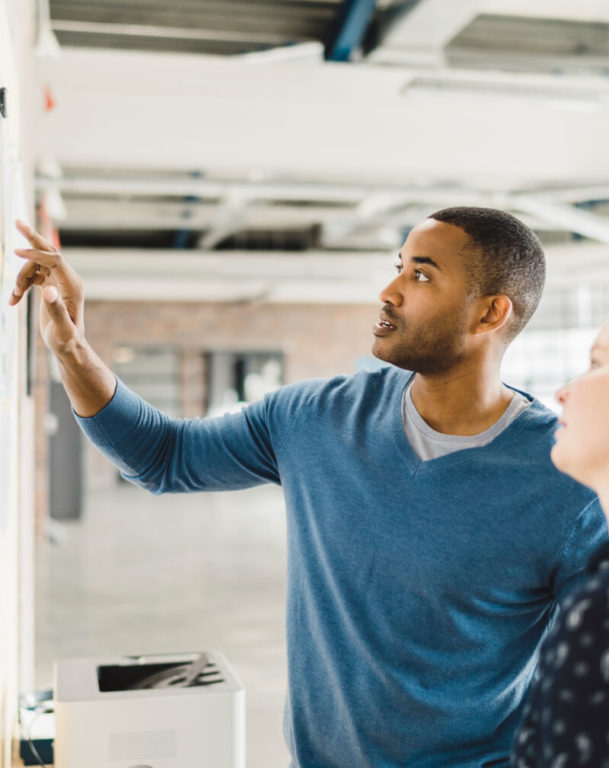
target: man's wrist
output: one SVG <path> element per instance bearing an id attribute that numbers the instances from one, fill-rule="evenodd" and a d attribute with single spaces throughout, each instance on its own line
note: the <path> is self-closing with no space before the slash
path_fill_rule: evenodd
<path id="1" fill-rule="evenodd" d="M 84 338 L 73 338 L 52 351 L 58 362 L 65 367 L 80 367 L 90 361 L 92 356 L 92 350 Z"/>
<path id="2" fill-rule="evenodd" d="M 86 418 L 96 415 L 112 398 L 115 392 L 117 384 L 116 376 L 112 372 L 98 356 L 83 337 L 71 339 L 54 352 L 59 368 L 62 381 L 75 413 L 81 417 Z"/>

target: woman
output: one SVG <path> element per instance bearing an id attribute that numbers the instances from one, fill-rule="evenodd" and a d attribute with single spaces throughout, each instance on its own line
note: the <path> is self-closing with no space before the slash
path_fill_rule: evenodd
<path id="1" fill-rule="evenodd" d="M 520 728 L 515 739 L 511 765 L 515 768 L 571 768 L 577 766 L 609 768 L 609 542 L 596 551 L 588 566 L 588 579 L 578 584 L 562 603 L 555 625 L 543 644 L 535 680 L 529 693 Z M 557 398 L 563 409 L 551 457 L 557 468 L 595 490 L 605 513 L 609 517 L 609 320 L 603 327 L 592 348 L 590 368 L 586 374 L 559 390 Z"/>

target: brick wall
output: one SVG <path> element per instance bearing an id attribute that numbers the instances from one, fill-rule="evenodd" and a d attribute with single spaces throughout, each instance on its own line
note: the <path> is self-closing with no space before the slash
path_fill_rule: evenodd
<path id="1" fill-rule="evenodd" d="M 371 328 L 378 314 L 376 305 L 356 305 L 204 304 L 184 302 L 88 301 L 86 309 L 86 335 L 93 347 L 112 368 L 113 348 L 125 346 L 141 347 L 148 345 L 174 348 L 180 355 L 181 398 L 184 415 L 190 417 L 202 415 L 198 406 L 204 399 L 204 353 L 215 351 L 277 351 L 283 353 L 285 384 L 312 377 L 328 377 L 340 373 L 353 373 L 359 358 L 369 355 L 372 341 Z M 99 488 L 109 487 L 116 482 L 116 470 L 90 446 L 85 446 L 85 486 Z M 37 520 L 44 520 L 47 510 L 46 504 L 48 461 L 46 446 L 42 440 L 38 448 Z M 44 410 L 45 389 L 40 380 L 47 372 L 43 357 L 38 368 L 37 411 L 40 419 Z"/>
<path id="2" fill-rule="evenodd" d="M 110 363 L 113 346 L 157 344 L 192 351 L 234 350 L 243 351 L 277 350 L 284 353 L 286 383 L 309 377 L 328 376 L 342 372 L 352 372 L 357 358 L 368 354 L 372 341 L 371 328 L 379 312 L 374 305 L 299 305 L 163 303 L 133 302 L 88 302 L 86 318 L 87 337 L 104 359 Z"/>

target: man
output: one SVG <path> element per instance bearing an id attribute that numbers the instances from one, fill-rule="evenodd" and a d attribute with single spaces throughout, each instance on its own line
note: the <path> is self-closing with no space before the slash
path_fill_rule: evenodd
<path id="1" fill-rule="evenodd" d="M 455 208 L 437 212 L 412 230 L 401 250 L 396 277 L 380 294 L 383 307 L 374 329 L 374 354 L 391 365 L 377 371 L 287 386 L 238 413 L 217 419 L 173 421 L 145 403 L 118 381 L 85 341 L 81 282 L 59 253 L 40 236 L 20 225 L 34 248 L 17 252 L 29 260 L 18 279 L 11 302 L 16 304 L 32 284 L 43 285 L 42 334 L 58 360 L 64 384 L 84 431 L 130 480 L 155 493 L 243 488 L 267 481 L 283 485 L 288 517 L 288 590 L 287 605 L 288 683 L 284 726 L 294 768 L 477 768 L 506 765 L 523 694 L 533 669 L 535 652 L 557 599 L 578 577 L 588 557 L 607 532 L 594 494 L 552 468 L 549 455 L 557 419 L 537 401 L 502 384 L 499 373 L 503 352 L 537 307 L 544 281 L 544 257 L 537 237 L 513 216 L 489 209 Z"/>

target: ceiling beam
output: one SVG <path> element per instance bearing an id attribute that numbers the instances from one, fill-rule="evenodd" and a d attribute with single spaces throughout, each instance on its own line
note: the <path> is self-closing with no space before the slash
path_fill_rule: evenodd
<path id="1" fill-rule="evenodd" d="M 392 185 L 383 183 L 338 183 L 319 181 L 282 181 L 271 178 L 267 181 L 225 180 L 185 177 L 153 177 L 143 178 L 119 173 L 115 176 L 69 175 L 54 179 L 39 176 L 36 180 L 36 190 L 58 189 L 64 193 L 72 195 L 111 195 L 126 200 L 131 196 L 164 197 L 195 197 L 204 200 L 224 198 L 229 194 L 233 197 L 258 202 L 315 202 L 321 206 L 325 203 L 357 206 L 363 204 L 362 215 L 373 206 L 377 210 L 383 209 L 385 201 L 389 205 L 416 203 L 428 203 L 432 205 L 448 198 L 455 200 L 455 204 L 477 204 L 489 194 L 475 189 L 444 184 L 425 184 L 404 183 Z"/>
<path id="2" fill-rule="evenodd" d="M 123 249 L 98 249 L 64 248 L 66 257 L 84 279 L 89 300 L 160 301 L 299 303 L 314 304 L 378 304 L 377 294 L 391 275 L 392 257 L 386 253 L 356 254 L 338 256 L 321 252 L 257 254 L 249 252 L 231 252 L 211 254 L 192 251 L 159 251 Z"/>
<path id="3" fill-rule="evenodd" d="M 570 205 L 532 195 L 518 195 L 510 198 L 510 202 L 513 208 L 533 215 L 555 225 L 557 229 L 569 231 L 584 236 L 602 243 L 609 244 L 609 220 Z"/>
<path id="4" fill-rule="evenodd" d="M 168 26 L 163 27 L 135 24 L 127 24 L 104 22 L 89 22 L 53 19 L 50 26 L 54 32 L 65 32 L 82 34 L 153 38 L 166 39 L 183 39 L 207 41 L 254 43 L 284 45 L 286 41 L 285 36 L 241 31 L 182 28 Z M 293 38 L 294 42 L 306 41 L 306 38 Z"/>
<path id="5" fill-rule="evenodd" d="M 221 205 L 218 206 L 214 220 L 213 226 L 201 237 L 198 244 L 198 248 L 205 251 L 212 250 L 223 240 L 243 228 L 246 219 L 245 212 L 249 201 L 246 196 L 234 194 L 229 194 Z"/>
<path id="6" fill-rule="evenodd" d="M 481 0 L 458 0 L 458 2 L 446 2 L 446 0 L 421 0 L 410 12 L 396 20 L 384 37 L 382 43 L 368 58 L 381 63 L 386 60 L 391 61 L 395 49 L 400 52 L 400 60 L 404 65 L 428 67 L 444 64 L 443 48 L 477 16 Z"/>
<path id="7" fill-rule="evenodd" d="M 267 50 L 244 53 L 240 55 L 241 59 L 253 64 L 271 64 L 284 63 L 290 61 L 310 61 L 321 62 L 324 57 L 324 47 L 321 42 L 315 41 L 311 41 L 285 45 L 279 45 Z"/>
<path id="8" fill-rule="evenodd" d="M 153 199 L 149 200 L 118 198 L 100 200 L 83 197 L 71 197 L 67 199 L 63 196 L 68 216 L 61 223 L 61 230 L 137 230 L 170 229 L 207 230 L 214 225 L 219 207 L 216 203 L 198 200 L 190 201 Z M 243 228 L 290 229 L 310 226 L 328 216 L 331 208 L 321 205 L 309 205 L 303 206 L 274 204 L 258 201 L 244 209 Z"/>
<path id="9" fill-rule="evenodd" d="M 405 185 L 421 179 L 442 179 L 461 186 L 510 191 L 540 184 L 550 185 L 580 177 L 586 183 L 604 182 L 602 168 L 607 168 L 609 111 L 605 104 L 593 105 L 594 113 L 549 99 L 526 99 L 514 107 L 514 95 L 488 93 L 483 100 L 476 94 L 404 89 L 406 75 L 401 69 L 366 65 L 291 63 L 269 67 L 250 67 L 247 62 L 200 56 L 155 55 L 72 49 L 44 65 L 41 82 L 52 82 L 57 108 L 39 118 L 38 155 L 52 155 L 63 167 L 153 168 L 191 171 L 195 168 L 219 175 L 252 174 L 285 178 L 323 178 L 388 181 Z"/>

